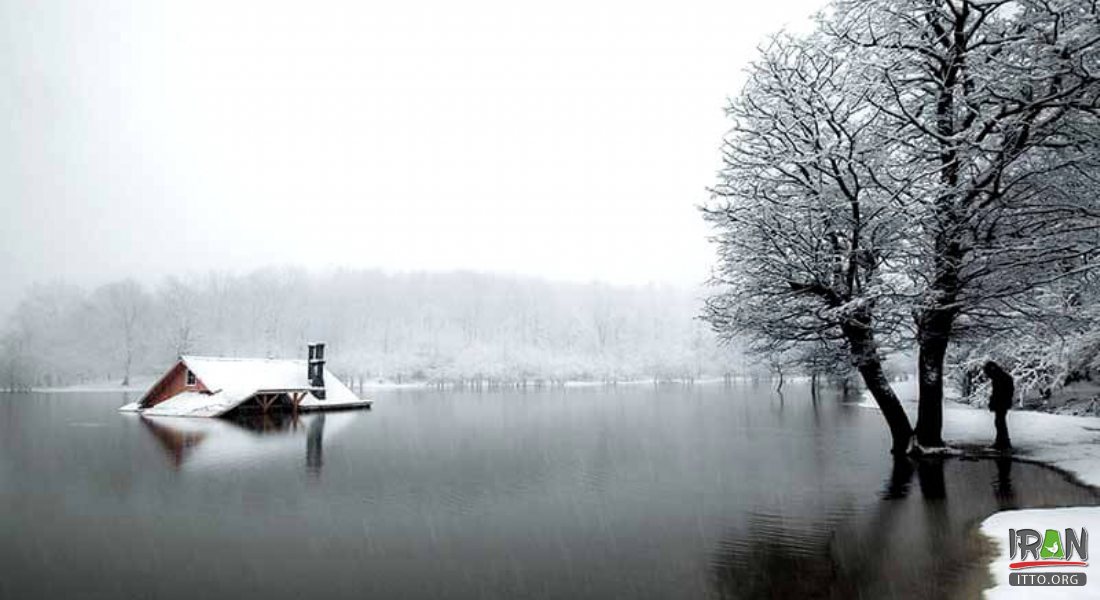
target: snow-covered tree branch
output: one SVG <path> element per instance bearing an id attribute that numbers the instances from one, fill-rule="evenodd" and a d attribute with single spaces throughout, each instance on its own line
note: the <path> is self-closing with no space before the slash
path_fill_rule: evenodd
<path id="1" fill-rule="evenodd" d="M 795 347 L 812 349 L 822 344 L 843 346 L 882 409 L 898 452 L 906 450 L 911 432 L 909 422 L 883 372 L 881 342 L 891 340 L 903 315 L 897 300 L 906 291 L 895 262 L 904 246 L 905 223 L 892 208 L 893 199 L 873 182 L 882 159 L 873 133 L 882 117 L 871 99 L 884 91 L 852 69 L 844 47 L 821 36 L 804 39 L 778 35 L 763 51 L 760 59 L 749 69 L 747 86 L 727 111 L 735 124 L 724 145 L 724 168 L 711 200 L 702 210 L 715 229 L 720 262 L 711 282 L 722 289 L 707 301 L 705 316 L 722 337 L 746 336 L 753 350 L 773 355 Z"/>

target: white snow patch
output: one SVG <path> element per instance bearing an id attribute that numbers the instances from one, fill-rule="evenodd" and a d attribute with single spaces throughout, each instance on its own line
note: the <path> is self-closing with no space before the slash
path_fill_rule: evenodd
<path id="1" fill-rule="evenodd" d="M 1100 418 L 1059 415 L 1027 411 L 1010 411 L 1007 418 L 1010 435 L 1016 453 L 1021 457 L 1045 463 L 1067 471 L 1086 484 L 1100 487 Z M 989 411 L 949 402 L 946 406 L 944 417 L 944 436 L 948 443 L 991 444 L 995 435 L 993 416 Z"/>
<path id="2" fill-rule="evenodd" d="M 247 396 L 243 398 L 230 392 L 222 392 L 215 394 L 209 394 L 197 392 L 184 392 L 176 395 L 150 408 L 143 410 L 142 414 L 150 416 L 207 417 L 215 417 L 224 414 L 245 400 Z"/>
<path id="3" fill-rule="evenodd" d="M 299 389 L 307 389 L 312 387 L 307 374 L 307 361 L 298 359 L 266 359 L 188 356 L 180 357 L 184 363 L 202 382 L 210 390 L 246 390 L 253 394 L 256 390 Z M 326 385 L 334 378 L 326 369 L 324 375 Z"/>

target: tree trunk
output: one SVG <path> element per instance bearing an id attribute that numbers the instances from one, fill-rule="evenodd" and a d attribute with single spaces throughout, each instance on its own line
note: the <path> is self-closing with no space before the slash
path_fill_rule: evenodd
<path id="1" fill-rule="evenodd" d="M 945 445 L 942 439 L 943 409 L 943 366 L 946 343 L 937 342 L 921 345 L 918 361 L 919 371 L 918 377 L 919 393 L 918 416 L 916 432 L 918 442 L 924 447 L 936 447 Z"/>
<path id="2" fill-rule="evenodd" d="M 940 311 L 930 311 L 918 321 L 918 341 L 919 345 L 918 368 L 918 385 L 919 393 L 918 418 L 915 432 L 919 444 L 924 447 L 940 447 L 945 446 L 942 436 L 943 414 L 943 381 L 944 363 L 954 315 Z"/>
<path id="3" fill-rule="evenodd" d="M 880 361 L 876 359 L 860 365 L 858 369 L 868 389 L 871 393 L 882 413 L 891 432 L 892 442 L 891 453 L 898 455 L 905 454 L 908 450 L 910 440 L 913 434 L 908 418 L 899 400 L 887 381 Z"/>
<path id="4" fill-rule="evenodd" d="M 849 343 L 852 360 L 884 417 L 891 432 L 892 443 L 891 452 L 896 455 L 905 454 L 908 450 L 913 431 L 903 407 L 887 380 L 873 336 L 868 318 L 846 324 L 842 328 Z"/>
<path id="5" fill-rule="evenodd" d="M 122 383 L 122 387 L 129 387 L 130 383 L 130 374 L 132 359 L 132 353 L 128 345 L 126 352 L 124 370 L 124 377 Z"/>
<path id="6" fill-rule="evenodd" d="M 960 284 L 960 269 L 966 258 L 961 240 L 966 234 L 967 216 L 962 210 L 958 193 L 960 182 L 960 152 L 956 136 L 962 125 L 957 113 L 957 104 L 960 100 L 959 91 L 966 93 L 967 29 L 969 6 L 963 6 L 958 13 L 952 8 L 955 18 L 945 28 L 950 40 L 939 75 L 936 109 L 936 130 L 939 137 L 940 180 L 944 190 L 936 199 L 934 207 L 936 224 L 933 249 L 933 278 L 926 297 L 929 305 L 917 314 L 918 364 L 918 417 L 916 429 L 917 442 L 923 447 L 942 447 L 943 399 L 943 365 L 957 310 L 953 307 L 959 298 Z M 958 89 L 961 80 L 964 90 Z"/>

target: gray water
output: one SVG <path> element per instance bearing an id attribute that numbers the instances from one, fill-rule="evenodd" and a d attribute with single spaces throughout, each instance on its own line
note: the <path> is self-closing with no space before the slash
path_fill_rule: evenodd
<path id="1" fill-rule="evenodd" d="M 781 398 L 762 386 L 642 386 L 521 392 L 394 391 L 377 393 L 375 410 L 232 422 L 188 419 L 149 420 L 115 411 L 128 398 L 122 393 L 0 394 L 0 597 L 5 598 L 770 598 L 968 598 L 985 583 L 976 524 L 997 509 L 1099 503 L 1097 494 L 1044 467 L 1001 460 L 891 461 L 880 414 L 827 394 L 813 402 L 805 389 L 793 389 Z"/>

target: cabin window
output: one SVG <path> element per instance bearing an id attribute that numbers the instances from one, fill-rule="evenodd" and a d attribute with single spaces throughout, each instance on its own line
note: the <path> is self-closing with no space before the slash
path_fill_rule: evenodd
<path id="1" fill-rule="evenodd" d="M 186 372 L 186 386 L 192 386 L 196 385 L 197 381 L 195 374 L 192 371 L 188 370 Z"/>

